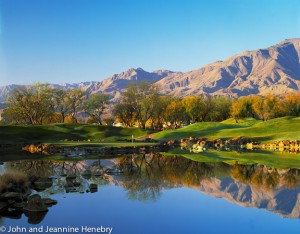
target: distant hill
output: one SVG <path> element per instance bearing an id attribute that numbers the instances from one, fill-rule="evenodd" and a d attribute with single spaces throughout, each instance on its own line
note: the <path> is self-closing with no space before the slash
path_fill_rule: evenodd
<path id="1" fill-rule="evenodd" d="M 251 94 L 259 94 L 264 95 L 268 93 L 281 94 L 300 90 L 300 39 L 287 39 L 273 46 L 263 49 L 251 51 L 246 51 L 231 57 L 224 61 L 218 61 L 207 65 L 201 68 L 188 72 L 174 72 L 167 70 L 159 70 L 151 72 L 147 72 L 141 68 L 136 69 L 132 68 L 119 74 L 115 74 L 100 82 L 96 81 L 76 83 L 52 84 L 53 87 L 58 87 L 68 89 L 77 88 L 81 88 L 88 93 L 108 93 L 116 102 L 121 97 L 121 93 L 129 84 L 144 81 L 157 84 L 161 87 L 162 92 L 179 96 L 206 94 L 214 95 L 243 96 Z M 0 102 L 4 101 L 11 90 L 21 86 L 19 85 L 0 86 Z"/>
<path id="2" fill-rule="evenodd" d="M 265 49 L 250 51 L 246 51 L 236 55 L 224 61 L 219 61 L 205 66 L 199 69 L 185 73 L 173 76 L 173 75 L 164 78 L 156 83 L 160 84 L 165 93 L 169 93 L 181 96 L 196 94 L 229 95 L 236 96 L 243 96 L 251 94 L 260 94 L 264 95 L 268 93 L 281 94 L 293 91 L 300 89 L 300 39 L 291 39 L 283 41 L 278 44 Z"/>
<path id="3" fill-rule="evenodd" d="M 148 72 L 140 68 L 135 69 L 131 68 L 126 71 L 119 74 L 115 74 L 100 82 L 96 81 L 92 81 L 76 83 L 68 83 L 54 84 L 50 84 L 51 86 L 56 88 L 71 89 L 80 88 L 90 94 L 99 93 L 104 93 L 109 94 L 116 102 L 121 96 L 121 92 L 126 88 L 127 88 L 130 83 L 134 83 L 144 81 L 151 83 L 154 83 L 158 81 L 167 76 L 171 76 L 173 74 L 182 74 L 180 73 L 175 73 L 171 71 L 165 70 L 157 70 L 152 72 Z M 10 92 L 14 89 L 23 87 L 26 85 L 18 85 L 12 84 L 14 85 L 0 86 L 0 102 L 4 102 L 8 96 Z"/>

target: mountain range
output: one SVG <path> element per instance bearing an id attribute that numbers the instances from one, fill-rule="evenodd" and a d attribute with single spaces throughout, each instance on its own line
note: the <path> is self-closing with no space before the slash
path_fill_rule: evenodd
<path id="1" fill-rule="evenodd" d="M 167 70 L 157 70 L 149 73 L 141 68 L 136 69 L 132 68 L 119 74 L 116 74 L 101 81 L 96 81 L 76 83 L 50 84 L 54 87 L 69 89 L 76 88 L 81 88 L 88 93 L 92 94 L 97 93 L 107 93 L 116 101 L 120 99 L 122 93 L 130 83 L 144 81 L 156 84 L 160 86 L 162 93 L 181 96 L 207 94 L 212 95 L 223 95 L 236 97 L 254 94 L 266 95 L 268 93 L 281 94 L 300 90 L 300 38 L 294 39 L 287 39 L 277 44 L 264 49 L 243 52 L 233 56 L 223 61 L 218 61 L 192 71 L 186 72 L 175 72 Z M 20 87 L 20 85 L 8 85 L 6 86 L 0 86 L 0 102 L 4 101 L 11 90 Z"/>

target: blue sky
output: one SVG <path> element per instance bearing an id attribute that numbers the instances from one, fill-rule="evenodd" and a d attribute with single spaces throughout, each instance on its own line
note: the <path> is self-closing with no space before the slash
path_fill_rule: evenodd
<path id="1" fill-rule="evenodd" d="M 243 51 L 267 47 L 288 38 L 300 38 L 300 1 L 296 0 L 189 0 L 125 0 L 121 1 L 111 0 L 0 0 L 0 86 L 14 83 L 23 84 L 28 84 L 39 81 L 53 83 L 88 81 L 93 80 L 100 81 L 115 73 L 119 73 L 132 67 L 141 67 L 149 72 L 158 69 L 167 69 L 177 71 L 189 71 L 218 60 L 223 60 L 235 54 Z"/>

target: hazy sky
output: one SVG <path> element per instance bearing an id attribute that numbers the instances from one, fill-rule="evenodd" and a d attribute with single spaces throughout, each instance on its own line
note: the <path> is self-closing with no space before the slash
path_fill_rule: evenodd
<path id="1" fill-rule="evenodd" d="M 13 83 L 28 84 L 36 81 L 54 83 L 88 81 L 92 80 L 99 81 L 115 73 L 119 73 L 132 67 L 141 67 L 149 72 L 158 69 L 167 69 L 177 71 L 186 71 L 195 69 L 217 60 L 222 60 L 242 51 L 267 47 L 288 38 L 300 37 L 300 0 L 193 0 L 143 0 L 44 0 L 0 0 L 0 86 Z"/>

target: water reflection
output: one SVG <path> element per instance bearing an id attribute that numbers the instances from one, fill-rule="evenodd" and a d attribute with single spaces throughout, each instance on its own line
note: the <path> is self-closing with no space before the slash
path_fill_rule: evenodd
<path id="1" fill-rule="evenodd" d="M 263 208 L 284 217 L 295 218 L 300 218 L 300 201 L 299 197 L 300 191 L 300 174 L 298 169 L 289 169 L 281 170 L 260 165 L 241 165 L 237 163 L 233 166 L 223 163 L 203 163 L 194 161 L 178 156 L 164 156 L 159 154 L 133 155 L 117 158 L 77 161 L 53 161 L 49 160 L 10 162 L 6 162 L 4 166 L 6 171 L 23 171 L 33 180 L 32 187 L 44 198 L 55 194 L 78 193 L 82 194 L 99 191 L 102 187 L 110 184 L 124 188 L 129 199 L 144 201 L 155 201 L 160 199 L 163 190 L 182 187 L 189 187 L 210 195 L 223 198 L 233 203 L 247 207 Z M 29 223 L 40 223 L 44 217 L 36 217 L 26 213 L 29 217 Z M 123 173 L 108 173 L 107 169 L 116 169 Z M 7 211 L 2 216 L 19 218 Z"/>

